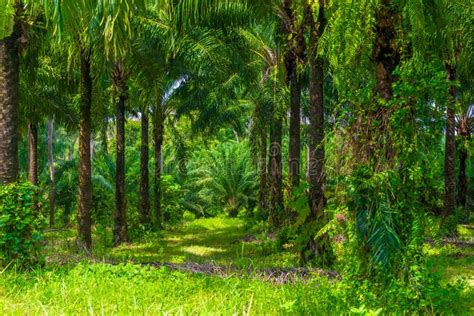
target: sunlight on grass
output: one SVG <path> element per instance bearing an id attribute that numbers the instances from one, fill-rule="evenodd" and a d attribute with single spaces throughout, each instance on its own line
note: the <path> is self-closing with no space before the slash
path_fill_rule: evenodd
<path id="1" fill-rule="evenodd" d="M 216 253 L 221 253 L 225 252 L 225 250 L 220 248 L 207 247 L 203 246 L 187 246 L 189 247 L 184 247 L 181 249 L 185 252 L 198 256 L 209 256 Z"/>
<path id="2" fill-rule="evenodd" d="M 138 314 L 146 315 L 185 314 L 268 314 L 272 315 L 331 314 L 347 314 L 351 308 L 344 300 L 343 294 L 348 290 L 341 282 L 313 275 L 308 280 L 294 284 L 276 285 L 250 276 L 241 278 L 232 275 L 222 278 L 218 276 L 181 272 L 165 267 L 155 268 L 129 264 L 125 265 L 91 264 L 73 250 L 73 230 L 48 232 L 47 256 L 53 261 L 51 266 L 26 273 L 10 270 L 0 275 L 0 311 L 4 314 L 52 314 L 117 314 L 121 315 Z M 99 244 L 111 238 L 110 231 L 96 230 L 94 237 L 98 244 L 94 254 L 95 258 L 121 262 L 152 263 L 214 263 L 248 270 L 293 267 L 298 266 L 298 255 L 290 250 L 280 251 L 275 249 L 274 241 L 267 238 L 265 233 L 250 235 L 241 219 L 213 218 L 193 221 L 171 230 L 148 234 L 138 241 L 112 248 L 109 243 Z M 472 270 L 474 254 L 473 249 L 427 244 L 424 249 L 430 268 L 439 273 L 445 282 L 462 281 L 474 286 L 474 278 Z M 472 291 L 467 287 L 463 295 L 469 297 Z M 62 267 L 55 267 L 55 259 Z"/>
<path id="3" fill-rule="evenodd" d="M 472 286 L 474 286 L 474 249 L 470 248 L 461 248 L 450 245 L 440 246 L 436 247 L 425 244 L 424 251 L 428 256 L 428 261 L 433 270 L 440 273 L 445 281 L 455 281 L 460 279 L 464 279 Z"/>
<path id="4" fill-rule="evenodd" d="M 474 239 L 474 230 L 472 226 L 467 227 L 465 226 L 459 225 L 458 228 L 458 234 L 460 239 L 465 239 L 467 240 Z"/>

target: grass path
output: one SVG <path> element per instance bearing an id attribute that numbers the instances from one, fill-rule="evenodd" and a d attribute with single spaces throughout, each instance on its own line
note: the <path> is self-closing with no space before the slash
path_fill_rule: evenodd
<path id="1" fill-rule="evenodd" d="M 74 243 L 74 231 L 59 231 L 48 233 L 49 246 L 47 254 L 53 264 L 28 272 L 9 270 L 0 273 L 0 315 L 96 315 L 186 315 L 190 314 L 209 315 L 334 315 L 349 314 L 353 310 L 361 307 L 358 297 L 362 297 L 367 290 L 349 287 L 335 278 L 312 276 L 303 282 L 293 282 L 286 284 L 277 284 L 239 273 L 222 275 L 191 273 L 174 269 L 172 265 L 183 267 L 214 265 L 221 267 L 231 265 L 237 269 L 265 269 L 277 267 L 295 267 L 297 257 L 290 252 L 276 252 L 268 238 L 254 233 L 248 233 L 243 221 L 236 219 L 215 218 L 197 220 L 185 224 L 178 228 L 158 234 L 144 234 L 137 242 L 112 249 L 108 243 L 111 238 L 110 231 L 96 231 L 94 237 L 96 248 L 93 257 L 121 261 L 168 263 L 164 265 L 144 266 L 133 264 L 116 264 L 92 263 L 73 253 Z M 471 249 L 460 249 L 450 246 L 432 248 L 427 244 L 426 253 L 433 268 L 438 270 L 446 281 L 463 277 L 472 279 L 473 254 Z M 468 291 L 463 299 L 469 306 L 461 306 L 458 301 L 447 298 L 429 303 L 442 305 L 425 307 L 452 314 L 473 314 L 474 306 L 469 305 L 472 291 Z M 400 314 L 410 307 L 388 302 L 382 304 L 375 298 L 366 297 L 364 304 L 373 306 L 363 310 L 368 313 L 380 309 L 386 313 Z M 60 258 L 73 259 L 61 262 Z M 57 266 L 54 262 L 63 263 Z"/>

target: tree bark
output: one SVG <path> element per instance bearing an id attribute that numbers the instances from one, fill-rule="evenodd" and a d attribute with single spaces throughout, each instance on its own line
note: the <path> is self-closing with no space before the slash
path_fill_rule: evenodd
<path id="1" fill-rule="evenodd" d="M 300 130 L 301 120 L 301 80 L 297 68 L 298 63 L 304 60 L 305 48 L 305 42 L 304 38 L 305 26 L 303 22 L 298 30 L 296 26 L 296 19 L 292 7 L 292 0 L 283 0 L 282 28 L 285 35 L 288 39 L 289 37 L 287 50 L 285 54 L 285 64 L 287 79 L 287 83 L 290 89 L 290 113 L 289 136 L 289 170 L 290 190 L 298 186 L 300 182 L 301 150 Z"/>
<path id="2" fill-rule="evenodd" d="M 267 130 L 263 127 L 261 131 L 260 163 L 260 172 L 259 195 L 259 203 L 260 213 L 265 213 L 267 209 L 267 188 L 268 190 L 267 181 Z"/>
<path id="3" fill-rule="evenodd" d="M 451 86 L 449 90 L 451 96 L 451 100 L 448 103 L 446 115 L 445 140 L 445 163 L 444 167 L 445 175 L 445 186 L 444 207 L 442 215 L 444 219 L 454 213 L 456 202 L 456 188 L 455 165 L 456 146 L 455 143 L 455 120 L 454 105 L 456 92 L 454 86 Z M 448 75 L 448 79 L 453 83 L 456 79 L 455 69 L 449 64 L 447 63 L 446 68 Z"/>
<path id="4" fill-rule="evenodd" d="M 468 220 L 467 192 L 468 192 L 468 180 L 466 170 L 467 163 L 468 157 L 468 153 L 466 145 L 470 140 L 469 121 L 468 113 L 463 113 L 460 120 L 459 125 L 460 146 L 459 153 L 459 173 L 458 180 L 459 184 L 458 199 L 458 205 L 464 209 L 467 214 L 467 217 L 463 220 Z"/>
<path id="5" fill-rule="evenodd" d="M 301 142 L 300 138 L 301 112 L 300 106 L 301 94 L 301 84 L 298 75 L 294 74 L 290 82 L 290 114 L 289 137 L 289 173 L 291 189 L 298 187 L 300 182 Z"/>
<path id="6" fill-rule="evenodd" d="M 151 222 L 150 206 L 149 181 L 149 123 L 148 114 L 146 110 L 141 112 L 141 141 L 140 162 L 141 166 L 140 175 L 140 199 L 141 223 L 146 226 L 150 226 Z"/>
<path id="7" fill-rule="evenodd" d="M 311 4 L 307 8 L 307 17 L 310 28 L 310 45 L 309 66 L 310 70 L 309 87 L 310 93 L 309 112 L 308 151 L 309 156 L 308 163 L 308 179 L 309 185 L 308 200 L 310 211 L 306 221 L 309 224 L 316 222 L 318 227 L 324 226 L 324 209 L 326 202 L 324 194 L 325 179 L 324 161 L 325 163 L 325 146 L 324 141 L 325 135 L 324 126 L 325 122 L 324 107 L 324 65 L 322 57 L 318 55 L 318 50 L 319 40 L 323 34 L 326 23 L 325 14 L 324 0 L 319 0 L 318 13 L 318 20 L 314 21 Z M 300 254 L 300 259 L 302 264 L 306 263 L 310 257 L 320 257 L 322 263 L 329 264 L 324 237 L 315 239 L 312 235 L 307 243 L 303 248 Z"/>
<path id="8" fill-rule="evenodd" d="M 393 73 L 400 62 L 400 54 L 397 45 L 397 35 L 395 26 L 396 20 L 400 14 L 394 11 L 392 0 L 383 0 L 376 13 L 376 36 L 374 48 L 375 72 L 376 85 L 375 90 L 378 96 L 387 102 L 393 98 L 393 90 L 392 86 L 395 80 Z M 384 168 L 388 162 L 392 162 L 395 155 L 391 140 L 388 134 L 389 112 L 385 106 L 379 106 L 375 113 L 369 113 L 373 120 L 380 122 L 379 131 L 373 131 L 372 135 L 368 135 L 369 139 L 366 139 L 366 146 L 370 146 L 371 138 L 376 135 L 380 135 L 383 137 L 378 137 L 377 144 L 377 149 L 382 150 L 382 153 L 374 152 L 369 148 L 365 151 L 369 153 L 369 159 L 375 159 L 379 160 L 378 155 L 385 156 L 385 161 L 378 164 L 380 167 Z"/>
<path id="9" fill-rule="evenodd" d="M 115 223 L 113 241 L 115 246 L 128 242 L 127 217 L 125 183 L 125 107 L 127 88 L 125 75 L 123 67 L 119 62 L 115 65 L 114 80 L 115 90 L 118 94 L 118 101 L 116 107 L 116 189 L 115 193 L 116 203 L 116 207 L 114 219 Z"/>
<path id="10" fill-rule="evenodd" d="M 325 153 L 324 136 L 325 138 L 324 125 L 325 120 L 324 111 L 324 93 L 323 89 L 324 83 L 324 77 L 323 60 L 317 53 L 319 40 L 324 30 L 325 25 L 324 12 L 324 1 L 320 0 L 317 26 L 311 14 L 310 55 L 309 59 L 310 73 L 310 81 L 309 86 L 310 92 L 309 115 L 310 124 L 308 133 L 309 143 L 309 163 L 308 167 L 309 185 L 309 197 L 310 213 L 312 218 L 316 219 L 322 216 L 325 203 L 324 196 L 325 175 L 324 168 Z"/>
<path id="11" fill-rule="evenodd" d="M 19 65 L 19 47 L 18 43 L 21 33 L 21 28 L 19 16 L 20 8 L 17 8 L 13 32 L 10 36 L 0 40 L 0 184 L 10 183 L 15 182 L 18 176 L 18 120 L 19 98 L 19 76 L 20 72 Z"/>
<path id="12" fill-rule="evenodd" d="M 91 133 L 92 135 L 91 122 L 92 92 L 91 63 L 90 62 L 90 51 L 82 49 L 80 54 L 81 60 L 81 87 L 80 118 L 79 147 L 79 190 L 78 213 L 78 247 L 89 253 L 92 246 L 91 226 L 92 224 L 91 216 L 92 202 L 92 176 L 91 153 Z"/>
<path id="13" fill-rule="evenodd" d="M 54 137 L 54 123 L 53 119 L 48 119 L 48 156 L 49 174 L 50 178 L 49 197 L 49 223 L 51 228 L 54 227 L 55 221 L 55 178 L 54 155 L 53 147 Z"/>
<path id="14" fill-rule="evenodd" d="M 269 176 L 270 192 L 270 224 L 275 227 L 280 226 L 283 208 L 282 174 L 282 153 L 281 149 L 282 137 L 282 119 L 280 113 L 279 115 L 274 107 L 272 122 L 270 130 L 269 164 L 269 170 L 270 178 Z"/>
<path id="15" fill-rule="evenodd" d="M 155 218 L 156 227 L 161 228 L 162 226 L 161 191 L 161 183 L 162 161 L 162 149 L 164 137 L 164 112 L 163 105 L 159 97 L 154 111 L 153 124 L 153 130 L 154 146 L 155 162 L 154 185 L 154 196 Z"/>
<path id="16" fill-rule="evenodd" d="M 459 206 L 463 208 L 467 208 L 467 194 L 468 184 L 466 170 L 466 165 L 468 157 L 468 153 L 466 149 L 464 147 L 460 149 L 459 156 L 459 179 L 458 177 L 459 185 L 459 189 L 458 196 Z"/>
<path id="17" fill-rule="evenodd" d="M 29 155 L 29 179 L 30 183 L 36 186 L 38 185 L 38 129 L 36 124 L 29 120 L 28 125 L 28 133 Z"/>

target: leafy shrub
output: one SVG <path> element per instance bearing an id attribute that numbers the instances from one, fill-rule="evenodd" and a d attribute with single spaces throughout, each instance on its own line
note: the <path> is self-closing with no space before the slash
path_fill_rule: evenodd
<path id="1" fill-rule="evenodd" d="M 226 142 L 199 153 L 190 165 L 190 174 L 193 178 L 195 189 L 202 198 L 209 206 L 209 210 L 216 210 L 214 213 L 224 210 L 231 217 L 236 217 L 242 209 L 250 211 L 256 206 L 257 178 L 249 153 L 248 145 L 244 143 Z"/>
<path id="2" fill-rule="evenodd" d="M 27 183 L 19 183 L 2 186 L 0 186 L 0 264 L 4 265 L 14 261 L 20 264 L 29 264 L 37 262 L 41 237 L 40 229 L 44 223 L 40 210 L 41 204 L 38 200 L 39 196 L 37 188 Z"/>

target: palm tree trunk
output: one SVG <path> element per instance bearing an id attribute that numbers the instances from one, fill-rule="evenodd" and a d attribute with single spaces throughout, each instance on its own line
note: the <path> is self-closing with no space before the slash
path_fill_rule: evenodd
<path id="1" fill-rule="evenodd" d="M 146 110 L 141 112 L 141 144 L 140 161 L 141 165 L 140 174 L 140 201 L 141 221 L 142 225 L 149 226 L 151 223 L 150 207 L 149 184 L 149 123 L 148 114 Z"/>
<path id="2" fill-rule="evenodd" d="M 393 90 L 392 86 L 395 79 L 393 73 L 400 62 L 400 54 L 397 48 L 397 33 L 395 24 L 400 13 L 395 11 L 392 0 L 383 0 L 376 13 L 376 36 L 374 48 L 375 74 L 376 84 L 375 89 L 378 96 L 382 99 L 387 101 L 393 99 Z M 388 132 L 389 112 L 387 108 L 383 106 L 379 106 L 375 113 L 368 113 L 373 119 L 382 123 L 369 137 L 379 135 L 377 142 L 378 149 L 382 150 L 382 153 L 373 152 L 369 146 L 371 139 L 365 140 L 369 159 L 375 159 L 380 162 L 379 155 L 385 156 L 385 161 L 378 163 L 378 167 L 385 168 L 388 162 L 392 162 L 395 155 L 392 141 Z"/>
<path id="3" fill-rule="evenodd" d="M 296 19 L 292 7 L 292 0 L 283 0 L 282 29 L 285 35 L 289 38 L 287 50 L 285 54 L 285 65 L 287 77 L 287 82 L 290 89 L 290 113 L 289 136 L 289 170 L 290 190 L 298 186 L 300 181 L 301 143 L 300 137 L 301 114 L 301 82 L 297 67 L 299 61 L 305 59 L 305 42 L 304 38 L 305 26 L 303 22 L 300 28 L 296 30 Z"/>
<path id="4" fill-rule="evenodd" d="M 10 36 L 0 40 L 0 184 L 5 183 L 10 183 L 16 181 L 18 174 L 18 119 L 19 97 L 19 53 L 18 40 L 20 36 L 20 23 L 17 12 L 13 33 Z"/>
<path id="5" fill-rule="evenodd" d="M 162 220 L 161 197 L 161 183 L 162 161 L 162 149 L 164 137 L 164 113 L 163 106 L 161 102 L 161 98 L 158 98 L 157 104 L 154 113 L 153 130 L 155 161 L 154 188 L 155 223 L 158 228 L 162 228 Z"/>
<path id="6" fill-rule="evenodd" d="M 458 205 L 463 208 L 466 214 L 464 220 L 468 220 L 467 191 L 468 193 L 468 182 L 466 170 L 468 157 L 468 153 L 466 145 L 470 140 L 469 119 L 468 115 L 464 114 L 461 117 L 459 124 L 459 134 L 461 143 L 459 147 L 459 173 L 458 180 L 459 184 L 458 199 Z"/>
<path id="7" fill-rule="evenodd" d="M 33 185 L 38 186 L 38 129 L 36 124 L 29 120 L 28 125 L 28 133 L 29 155 L 29 180 Z"/>
<path id="8" fill-rule="evenodd" d="M 324 82 L 324 76 L 323 61 L 321 57 L 317 55 L 319 40 L 325 27 L 324 8 L 324 1 L 320 0 L 317 26 L 311 15 L 310 54 L 309 60 L 310 70 L 310 81 L 309 85 L 310 92 L 309 115 L 310 124 L 308 133 L 309 143 L 309 162 L 308 166 L 309 186 L 309 201 L 311 217 L 315 220 L 322 216 L 325 203 L 324 194 L 325 174 L 324 170 L 325 150 L 324 139 L 325 135 L 324 128 L 325 119 L 324 112 L 324 92 L 323 88 Z"/>
<path id="9" fill-rule="evenodd" d="M 269 164 L 269 170 L 270 178 L 269 176 L 270 192 L 270 224 L 275 227 L 279 226 L 282 218 L 283 204 L 282 177 L 282 153 L 281 149 L 282 137 L 282 119 L 280 113 L 275 113 L 277 109 L 273 109 L 274 113 L 273 114 L 272 124 L 270 130 Z"/>
<path id="10" fill-rule="evenodd" d="M 266 212 L 267 206 L 267 163 L 267 130 L 263 127 L 261 130 L 261 134 L 260 163 L 260 173 L 259 196 L 259 203 L 260 213 L 263 214 Z"/>
<path id="11" fill-rule="evenodd" d="M 468 155 L 466 148 L 461 148 L 459 154 L 459 175 L 458 179 L 459 183 L 459 187 L 458 198 L 459 204 L 462 208 L 466 208 L 467 206 L 467 190 L 468 186 L 466 170 L 466 166 Z"/>
<path id="12" fill-rule="evenodd" d="M 113 241 L 116 246 L 128 241 L 127 221 L 125 187 L 125 118 L 126 86 L 126 80 L 124 71 L 121 64 L 117 63 L 115 68 L 114 79 L 115 91 L 117 91 L 119 95 L 119 99 L 116 108 L 116 190 L 115 194 L 116 200 L 116 209 L 114 218 L 115 222 Z"/>
<path id="13" fill-rule="evenodd" d="M 298 187 L 300 182 L 300 168 L 301 142 L 300 138 L 301 112 L 300 106 L 301 94 L 301 84 L 297 74 L 293 74 L 290 83 L 290 114 L 289 137 L 289 173 L 291 189 Z"/>
<path id="14" fill-rule="evenodd" d="M 454 211 L 456 203 L 456 188 L 455 165 L 456 146 L 455 143 L 455 115 L 453 107 L 454 105 L 456 92 L 454 86 L 450 86 L 451 99 L 448 104 L 446 117 L 445 140 L 445 163 L 444 167 L 445 175 L 445 186 L 444 207 L 442 215 L 444 219 L 451 215 Z M 450 64 L 446 64 L 446 69 L 448 74 L 448 78 L 451 82 L 455 81 L 456 77 L 454 68 Z"/>
<path id="15" fill-rule="evenodd" d="M 308 198 L 310 213 L 306 219 L 307 224 L 316 223 L 317 227 L 324 225 L 324 209 L 326 202 L 324 195 L 325 177 L 324 165 L 325 157 L 325 147 L 324 140 L 325 134 L 324 127 L 325 123 L 324 106 L 324 67 L 322 57 L 317 54 L 319 41 L 323 33 L 326 24 L 325 15 L 324 0 L 319 0 L 319 5 L 318 20 L 314 21 L 311 5 L 307 7 L 307 16 L 310 27 L 310 47 L 309 66 L 310 70 L 309 87 L 310 92 L 309 115 L 310 124 L 308 134 L 308 177 L 309 187 Z M 328 264 L 330 263 L 327 246 L 326 237 L 318 238 L 311 236 L 307 243 L 300 253 L 300 259 L 302 264 L 306 263 L 310 257 L 319 257 L 321 263 Z"/>
<path id="16" fill-rule="evenodd" d="M 91 217 L 92 201 L 92 176 L 91 153 L 91 133 L 92 135 L 91 122 L 92 92 L 91 63 L 90 62 L 90 52 L 85 50 L 81 50 L 81 91 L 80 114 L 79 149 L 79 190 L 78 213 L 78 247 L 89 253 L 92 245 L 91 227 L 92 223 Z"/>
<path id="17" fill-rule="evenodd" d="M 54 135 L 54 123 L 53 119 L 49 119 L 48 122 L 48 160 L 50 180 L 49 195 L 49 218 L 50 228 L 54 227 L 55 221 L 55 178 L 54 155 L 53 149 Z"/>

